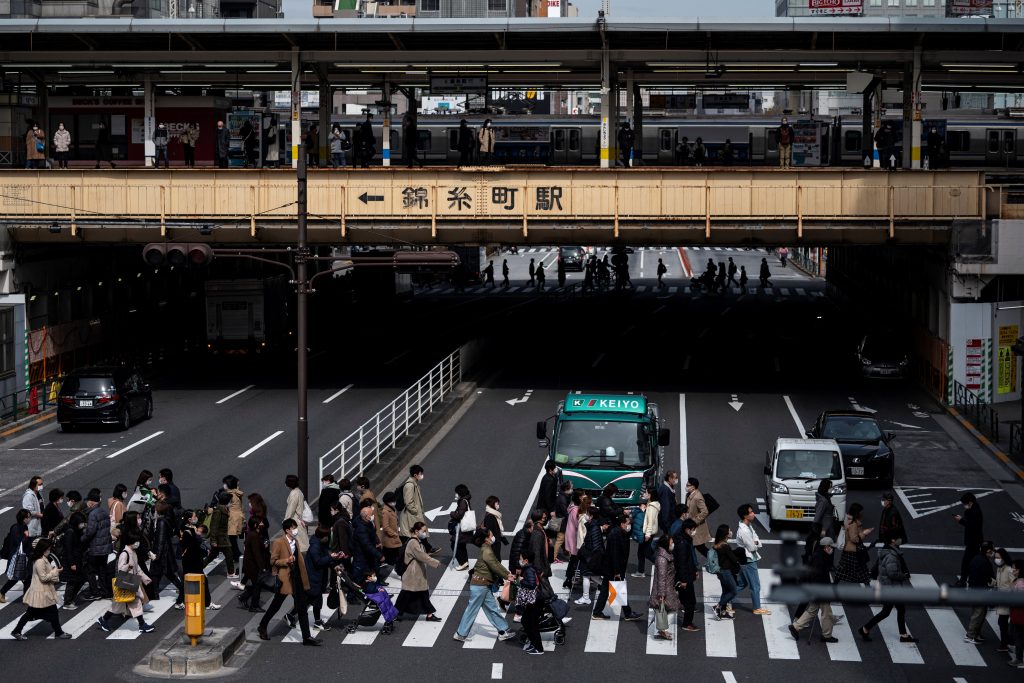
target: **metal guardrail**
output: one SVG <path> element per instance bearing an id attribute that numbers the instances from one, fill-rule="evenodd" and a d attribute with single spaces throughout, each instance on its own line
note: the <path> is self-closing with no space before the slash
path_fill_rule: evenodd
<path id="1" fill-rule="evenodd" d="M 11 423 L 31 414 L 37 414 L 57 406 L 61 377 L 47 382 L 41 382 L 0 397 L 0 425 Z"/>
<path id="2" fill-rule="evenodd" d="M 387 406 L 377 413 L 320 458 L 319 465 L 320 479 L 326 474 L 331 474 L 338 478 L 351 478 L 365 472 L 366 468 L 378 462 L 384 453 L 395 446 L 398 440 L 408 435 L 413 427 L 421 422 L 426 415 L 449 394 L 462 378 L 462 349 L 458 348 L 445 358 Z"/>
<path id="3" fill-rule="evenodd" d="M 1022 422 L 1012 422 L 1010 425 L 1009 449 L 1011 454 L 1019 454 L 1024 455 L 1024 430 L 1022 430 Z"/>
<path id="4" fill-rule="evenodd" d="M 979 398 L 979 396 L 956 380 L 952 382 L 952 396 L 946 398 L 949 405 L 956 409 L 971 421 L 977 429 L 994 441 L 999 441 L 999 412 L 993 408 L 991 404 Z"/>

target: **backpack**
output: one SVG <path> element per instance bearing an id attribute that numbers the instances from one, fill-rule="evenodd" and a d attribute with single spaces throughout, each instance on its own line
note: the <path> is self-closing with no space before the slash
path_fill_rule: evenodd
<path id="1" fill-rule="evenodd" d="M 717 510 L 720 506 L 716 499 L 710 494 L 704 493 L 703 496 L 709 516 Z"/>
<path id="2" fill-rule="evenodd" d="M 399 576 L 402 576 L 408 567 L 408 565 L 405 560 L 405 555 L 407 546 L 410 539 L 406 538 L 402 543 L 398 557 L 393 568 L 394 573 Z"/>
<path id="3" fill-rule="evenodd" d="M 402 512 L 406 506 L 404 494 L 404 489 L 408 480 L 406 480 L 396 488 L 395 493 L 396 500 L 395 507 L 396 512 Z"/>
<path id="4" fill-rule="evenodd" d="M 707 560 L 705 564 L 705 570 L 711 574 L 718 574 L 721 570 L 719 562 L 717 550 L 710 548 L 707 554 Z"/>

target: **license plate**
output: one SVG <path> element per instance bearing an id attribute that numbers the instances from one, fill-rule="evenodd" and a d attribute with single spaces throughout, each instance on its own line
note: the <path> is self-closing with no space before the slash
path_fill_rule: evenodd
<path id="1" fill-rule="evenodd" d="M 92 407 L 93 405 L 93 400 L 80 400 L 78 405 L 80 406 L 78 407 Z"/>
<path id="2" fill-rule="evenodd" d="M 850 467 L 850 472 L 851 476 L 864 476 L 865 472 L 865 467 Z"/>
<path id="3" fill-rule="evenodd" d="M 786 519 L 802 519 L 804 515 L 804 511 L 800 509 L 786 509 Z"/>

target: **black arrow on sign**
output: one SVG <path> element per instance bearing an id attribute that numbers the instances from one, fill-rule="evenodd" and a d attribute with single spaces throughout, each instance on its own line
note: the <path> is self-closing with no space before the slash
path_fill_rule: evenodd
<path id="1" fill-rule="evenodd" d="M 358 197 L 365 205 L 369 202 L 384 202 L 384 196 L 380 195 L 370 195 L 365 192 Z"/>

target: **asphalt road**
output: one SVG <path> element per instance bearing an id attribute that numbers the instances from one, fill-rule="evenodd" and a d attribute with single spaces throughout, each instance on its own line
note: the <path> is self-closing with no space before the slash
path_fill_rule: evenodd
<path id="1" fill-rule="evenodd" d="M 658 404 L 674 434 L 665 456 L 669 465 L 697 478 L 722 504 L 710 522 L 735 525 L 735 506 L 764 499 L 763 453 L 779 436 L 798 437 L 823 409 L 857 406 L 874 410 L 884 429 L 896 432 L 898 506 L 908 523 L 910 544 L 905 553 L 916 584 L 952 582 L 959 564 L 962 533 L 952 518 L 962 490 L 975 490 L 985 515 L 987 537 L 1024 555 L 1019 484 L 909 381 L 866 382 L 853 375 L 853 348 L 859 334 L 879 322 L 829 299 L 822 284 L 792 269 L 776 273 L 776 287 L 764 292 L 699 295 L 684 290 L 676 255 L 672 293 L 651 290 L 579 297 L 520 292 L 508 297 L 474 287 L 460 296 L 447 291 L 418 292 L 411 301 L 338 314 L 351 323 L 336 348 L 320 348 L 311 395 L 311 457 L 324 452 L 462 339 L 480 338 L 487 342 L 477 392 L 422 461 L 427 473 L 422 488 L 428 510 L 447 507 L 459 482 L 470 486 L 478 516 L 488 495 L 500 497 L 507 531 L 513 531 L 531 508 L 544 456 L 534 437 L 534 422 L 549 417 L 568 391 L 643 392 Z M 531 659 L 510 643 L 497 643 L 476 625 L 474 641 L 464 644 L 450 640 L 466 600 L 467 573 L 444 568 L 428 572 L 442 625 L 403 621 L 387 637 L 370 628 L 350 634 L 337 627 L 321 636 L 328 648 L 302 650 L 281 620 L 234 679 L 350 676 L 356 668 L 371 676 L 419 677 L 445 672 L 469 680 L 546 680 L 568 676 L 597 680 L 662 676 L 673 670 L 711 682 L 820 677 L 824 665 L 833 681 L 1018 680 L 996 649 L 991 623 L 980 646 L 963 644 L 964 610 L 911 608 L 908 627 L 921 641 L 915 648 L 892 642 L 892 631 L 876 632 L 872 643 L 855 640 L 853 630 L 871 616 L 870 607 L 846 606 L 836 645 L 792 641 L 785 629 L 787 606 L 771 603 L 772 618 L 753 616 L 747 598 L 738 599 L 736 622 L 716 622 L 698 613 L 699 633 L 679 633 L 669 646 L 651 639 L 647 622 L 591 622 L 588 608 L 573 605 L 566 644 Z M 16 506 L 21 480 L 12 482 L 7 472 L 56 467 L 71 458 L 81 458 L 47 476 L 47 486 L 109 489 L 119 481 L 131 484 L 139 469 L 172 466 L 186 499 L 205 500 L 229 471 L 240 477 L 244 491 L 260 490 L 278 515 L 284 500 L 283 476 L 293 469 L 294 405 L 286 367 L 267 361 L 232 367 L 218 363 L 180 368 L 157 384 L 157 415 L 125 432 L 37 433 L 4 451 L 0 508 Z M 87 625 L 68 643 L 39 639 L 3 645 L 26 653 L 7 665 L 13 679 L 68 671 L 125 678 L 161 635 L 181 625 L 173 609 L 155 620 L 155 635 L 116 640 Z M 229 608 L 209 615 L 214 626 L 255 626 L 248 612 Z M 866 505 L 868 526 L 876 526 L 880 491 L 854 488 L 848 498 Z M 777 560 L 781 528 L 757 528 L 766 545 L 764 570 Z M 649 580 L 628 579 L 633 608 L 645 610 Z M 219 566 L 211 571 L 215 602 L 229 602 L 231 591 Z M 0 605 L 0 640 L 22 608 L 17 600 Z M 763 254 L 738 250 L 731 255 L 751 271 Z M 446 542 L 444 514 L 431 523 L 435 543 Z M 703 250 L 687 252 L 693 268 L 703 267 Z M 282 433 L 244 458 L 238 456 L 277 431 Z M 717 592 L 717 579 L 700 589 L 707 600 Z M 326 405 L 322 401 L 350 383 L 352 387 Z M 12 510 L 2 511 L 0 525 L 10 525 Z M 216 403 L 250 384 L 245 392 Z"/>

